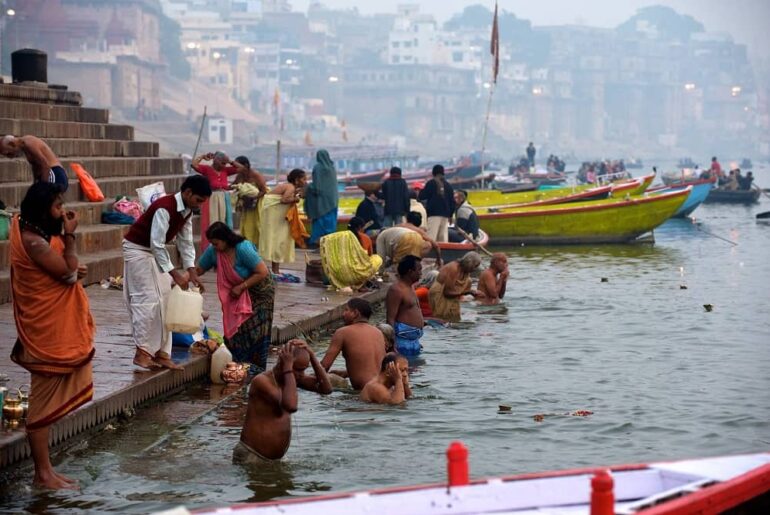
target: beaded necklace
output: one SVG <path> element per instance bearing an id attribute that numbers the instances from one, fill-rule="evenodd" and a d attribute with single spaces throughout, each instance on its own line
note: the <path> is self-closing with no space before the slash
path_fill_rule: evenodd
<path id="1" fill-rule="evenodd" d="M 30 230 L 30 231 L 35 233 L 42 237 L 48 242 L 50 242 L 52 236 L 38 226 L 19 217 L 19 222 L 23 225 L 24 229 Z"/>

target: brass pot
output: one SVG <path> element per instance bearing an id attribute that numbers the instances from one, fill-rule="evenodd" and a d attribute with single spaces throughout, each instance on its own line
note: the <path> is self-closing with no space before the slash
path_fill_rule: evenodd
<path id="1" fill-rule="evenodd" d="M 230 362 L 226 364 L 225 369 L 222 371 L 221 376 L 222 380 L 227 383 L 238 383 L 242 382 L 245 378 L 247 374 L 247 370 L 242 367 L 241 364 L 234 362 Z"/>
<path id="2" fill-rule="evenodd" d="M 23 409 L 23 413 L 22 418 L 26 420 L 29 406 L 29 385 L 23 385 L 18 388 L 18 394 L 21 405 Z"/>
<path id="3" fill-rule="evenodd" d="M 9 426 L 13 427 L 17 426 L 19 422 L 24 416 L 24 409 L 22 406 L 21 400 L 18 396 L 14 397 L 10 397 L 5 398 L 2 410 L 3 419 Z"/>

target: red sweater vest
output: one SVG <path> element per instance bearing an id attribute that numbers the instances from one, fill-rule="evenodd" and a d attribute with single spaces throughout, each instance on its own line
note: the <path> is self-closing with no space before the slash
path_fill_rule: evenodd
<path id="1" fill-rule="evenodd" d="M 167 195 L 153 202 L 137 221 L 131 226 L 125 237 L 126 240 L 145 247 L 151 247 L 151 235 L 152 223 L 155 212 L 161 208 L 166 210 L 170 215 L 169 228 L 166 234 L 166 243 L 171 242 L 182 229 L 184 225 L 191 215 L 191 213 L 184 217 L 177 209 L 176 199 L 174 195 Z"/>

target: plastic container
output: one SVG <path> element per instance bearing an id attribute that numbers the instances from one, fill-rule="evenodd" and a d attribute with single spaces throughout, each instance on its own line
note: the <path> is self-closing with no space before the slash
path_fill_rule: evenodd
<path id="1" fill-rule="evenodd" d="M 213 384 L 224 384 L 225 382 L 221 376 L 222 372 L 226 367 L 228 363 L 232 362 L 232 355 L 225 345 L 220 345 L 217 350 L 213 353 L 211 358 L 210 377 Z"/>
<path id="2" fill-rule="evenodd" d="M 195 289 L 183 290 L 177 286 L 173 287 L 169 295 L 166 306 L 166 315 L 165 326 L 167 331 L 186 334 L 193 334 L 199 331 L 203 304 L 203 296 Z"/>

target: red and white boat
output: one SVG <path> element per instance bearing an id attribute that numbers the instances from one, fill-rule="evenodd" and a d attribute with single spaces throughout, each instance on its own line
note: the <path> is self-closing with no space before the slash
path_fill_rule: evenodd
<path id="1" fill-rule="evenodd" d="M 469 481 L 467 469 L 467 451 L 461 443 L 455 441 L 447 451 L 449 476 L 449 483 L 420 486 L 390 488 L 239 505 L 195 512 L 201 514 L 259 515 L 264 514 L 309 515 L 328 514 L 342 515 L 355 514 L 428 514 L 435 515 L 491 513 L 545 515 L 583 514 L 600 515 L 621 514 L 670 515 L 722 513 L 733 508 L 740 508 L 738 513 L 770 513 L 770 453 L 708 458 L 634 465 L 623 465 L 602 469 L 592 468 L 529 474 Z"/>

